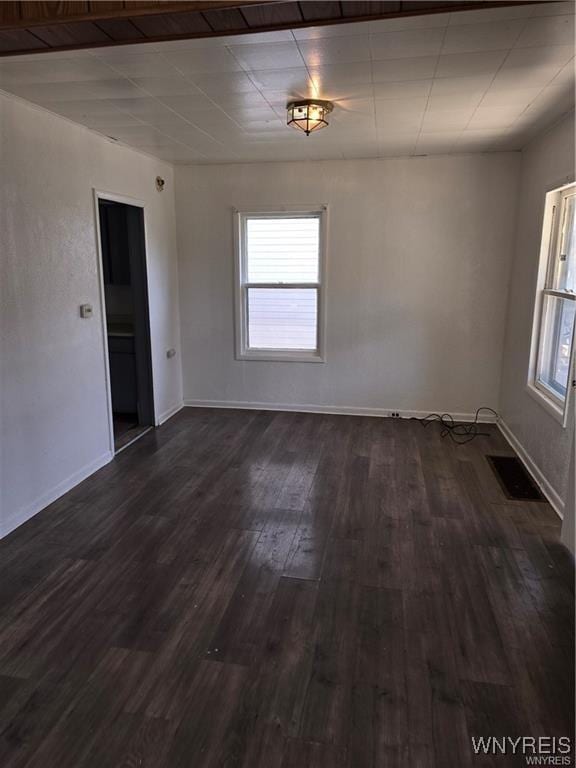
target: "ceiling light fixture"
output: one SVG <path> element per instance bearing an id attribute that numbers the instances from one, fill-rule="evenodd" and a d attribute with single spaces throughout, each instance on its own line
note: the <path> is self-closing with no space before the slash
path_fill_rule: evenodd
<path id="1" fill-rule="evenodd" d="M 303 131 L 307 135 L 314 131 L 322 129 L 328 125 L 328 115 L 332 112 L 333 108 L 332 102 L 314 99 L 308 99 L 306 100 L 291 102 L 287 105 L 287 125 L 288 125 Z"/>

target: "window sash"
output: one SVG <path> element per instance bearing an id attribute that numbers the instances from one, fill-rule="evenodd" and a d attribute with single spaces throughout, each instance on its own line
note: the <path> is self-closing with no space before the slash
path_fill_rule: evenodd
<path id="1" fill-rule="evenodd" d="M 562 258 L 562 252 L 566 239 L 566 222 L 569 211 L 569 199 L 576 199 L 576 190 L 572 188 L 558 193 L 552 209 L 550 228 L 550 236 L 548 252 L 548 260 L 544 290 L 556 290 L 571 294 L 573 293 L 558 286 L 566 260 Z"/>
<path id="2" fill-rule="evenodd" d="M 576 301 L 576 294 L 569 291 L 558 290 L 549 288 L 542 289 L 542 294 L 552 296 L 558 298 L 572 301 Z"/>
<path id="3" fill-rule="evenodd" d="M 546 198 L 549 213 L 545 223 L 542 241 L 546 261 L 543 266 L 544 272 L 538 294 L 532 351 L 532 373 L 528 383 L 562 415 L 564 425 L 573 374 L 576 327 L 572 326 L 568 356 L 568 370 L 566 374 L 566 342 L 564 321 L 567 309 L 571 314 L 576 298 L 576 292 L 563 286 L 571 285 L 567 281 L 568 259 L 562 259 L 562 250 L 566 249 L 567 228 L 570 224 L 570 209 L 576 199 L 576 185 L 572 184 L 550 193 Z M 570 262 L 576 258 L 573 249 Z"/>
<path id="4" fill-rule="evenodd" d="M 247 353 L 261 353 L 274 352 L 290 354 L 291 353 L 300 353 L 306 355 L 318 355 L 320 342 L 320 329 L 319 324 L 321 295 L 320 290 L 320 286 L 318 283 L 286 284 L 279 284 L 247 283 L 242 286 L 243 299 L 244 331 L 244 348 Z M 316 293 L 316 312 L 315 325 L 316 345 L 314 348 L 306 347 L 292 347 L 276 346 L 272 347 L 260 346 L 252 346 L 250 339 L 250 318 L 249 295 L 250 289 L 280 290 L 284 291 L 289 290 L 314 290 Z"/>
<path id="5" fill-rule="evenodd" d="M 307 212 L 291 211 L 286 211 L 282 212 L 272 212 L 248 214 L 240 214 L 241 242 L 240 264 L 241 270 L 240 275 L 241 285 L 249 285 L 250 287 L 265 285 L 256 281 L 249 282 L 247 277 L 249 273 L 248 262 L 248 221 L 252 219 L 314 219 L 318 220 L 319 233 L 318 254 L 318 279 L 315 283 L 320 285 L 322 278 L 322 250 L 323 246 L 322 215 L 322 211 L 311 211 Z M 282 285 L 286 286 L 296 284 L 289 281 L 281 282 L 270 283 L 270 285 Z"/>

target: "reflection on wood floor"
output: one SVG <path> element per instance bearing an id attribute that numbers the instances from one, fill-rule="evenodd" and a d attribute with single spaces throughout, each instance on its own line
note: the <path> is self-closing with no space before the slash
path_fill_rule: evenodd
<path id="1" fill-rule="evenodd" d="M 559 520 L 548 504 L 506 501 L 484 455 L 511 452 L 497 429 L 460 448 L 413 421 L 311 414 L 185 409 L 158 430 L 150 431 L 115 460 L 0 543 L 0 765 L 4 768 L 96 768 L 142 766 L 149 768 L 395 768 L 518 765 L 518 758 L 473 756 L 471 735 L 573 735 L 573 561 L 558 542 Z"/>

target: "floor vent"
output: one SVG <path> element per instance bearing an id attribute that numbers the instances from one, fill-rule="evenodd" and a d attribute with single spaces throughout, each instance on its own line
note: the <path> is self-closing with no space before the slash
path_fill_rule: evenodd
<path id="1" fill-rule="evenodd" d="M 510 500 L 527 501 L 547 501 L 519 459 L 515 457 L 505 456 L 486 456 L 505 494 Z"/>

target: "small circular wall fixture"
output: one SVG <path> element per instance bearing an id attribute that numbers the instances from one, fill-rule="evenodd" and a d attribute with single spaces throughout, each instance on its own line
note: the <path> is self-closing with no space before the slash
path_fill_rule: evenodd
<path id="1" fill-rule="evenodd" d="M 287 104 L 287 125 L 291 126 L 302 131 L 307 135 L 328 126 L 328 116 L 332 111 L 334 106 L 332 102 L 323 100 L 313 99 L 304 100 L 291 102 Z"/>
<path id="2" fill-rule="evenodd" d="M 165 186 L 165 181 L 162 177 L 158 176 L 156 178 L 156 187 L 159 192 L 163 191 Z"/>

